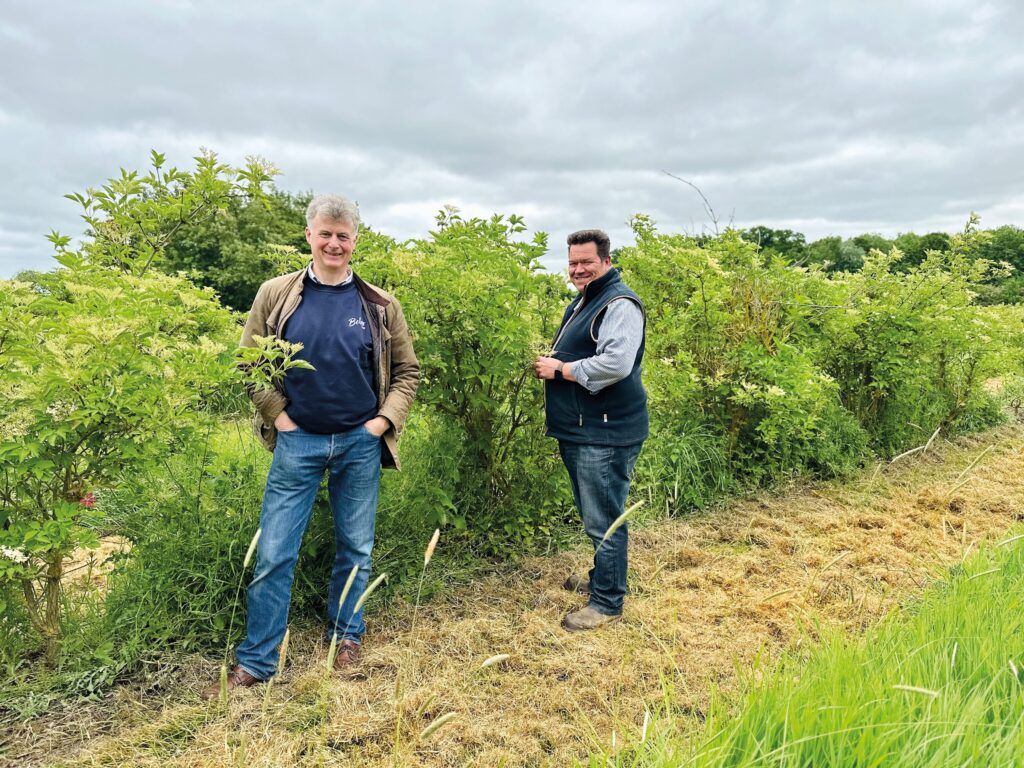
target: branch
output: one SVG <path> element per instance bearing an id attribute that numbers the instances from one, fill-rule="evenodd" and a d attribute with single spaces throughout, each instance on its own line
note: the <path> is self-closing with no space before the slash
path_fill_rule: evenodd
<path id="1" fill-rule="evenodd" d="M 675 175 L 665 170 L 661 171 L 668 176 L 689 186 L 696 191 L 702 200 L 705 210 L 712 222 L 716 236 L 720 235 L 718 223 L 718 219 L 708 199 L 699 187 L 692 182 Z"/>
<path id="2" fill-rule="evenodd" d="M 22 581 L 24 595 L 28 609 L 30 621 L 33 627 L 40 635 L 45 637 L 45 624 L 39 610 L 40 597 L 36 593 L 31 578 L 23 578 Z"/>

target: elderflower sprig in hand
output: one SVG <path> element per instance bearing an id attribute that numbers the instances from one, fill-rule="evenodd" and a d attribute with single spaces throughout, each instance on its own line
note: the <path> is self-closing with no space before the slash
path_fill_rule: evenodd
<path id="1" fill-rule="evenodd" d="M 265 336 L 253 335 L 254 347 L 240 347 L 235 350 L 235 356 L 244 381 L 247 385 L 259 390 L 271 390 L 286 375 L 288 370 L 297 368 L 311 370 L 316 370 L 309 362 L 294 357 L 304 346 L 300 343 L 291 343 L 274 336 Z"/>

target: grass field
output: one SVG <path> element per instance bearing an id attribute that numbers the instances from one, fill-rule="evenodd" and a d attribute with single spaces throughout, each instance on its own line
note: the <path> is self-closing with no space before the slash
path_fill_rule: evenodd
<path id="1" fill-rule="evenodd" d="M 697 518 L 666 522 L 632 533 L 631 590 L 623 622 L 598 634 L 568 635 L 558 627 L 560 616 L 579 602 L 559 588 L 567 573 L 585 569 L 586 549 L 522 562 L 422 606 L 412 629 L 413 606 L 399 605 L 371 618 L 364 671 L 357 679 L 338 679 L 323 672 L 326 652 L 316 632 L 294 632 L 287 667 L 271 688 L 244 691 L 225 706 L 203 702 L 197 693 L 216 678 L 219 661 L 198 658 L 121 689 L 101 702 L 74 704 L 30 722 L 6 722 L 2 758 L 12 765 L 117 766 L 323 765 L 346 766 L 565 766 L 577 761 L 628 765 L 654 755 L 638 745 L 646 720 L 649 743 L 677 751 L 654 765 L 675 765 L 676 756 L 708 736 L 704 720 L 735 728 L 737 745 L 750 729 L 719 717 L 747 710 L 725 706 L 764 675 L 775 681 L 792 676 L 802 650 L 827 638 L 818 668 L 827 670 L 831 653 L 845 653 L 841 667 L 853 673 L 859 667 L 857 638 L 975 553 L 979 545 L 1001 539 L 1024 510 L 1024 429 L 1009 427 L 946 443 L 850 482 L 804 486 L 743 500 Z M 940 690 L 947 683 L 891 656 L 872 661 L 892 674 L 877 681 L 888 708 L 945 713 L 945 699 L 909 689 Z M 977 703 L 985 690 L 972 687 L 969 665 L 990 653 L 1007 655 L 986 639 L 964 637 L 950 678 L 962 676 L 965 701 Z M 829 708 L 805 725 L 835 729 L 845 715 Z M 919 663 L 947 662 L 951 649 L 945 635 Z M 954 577 L 951 590 L 1008 577 L 1001 571 L 966 581 L 970 574 Z M 792 720 L 773 733 L 790 744 L 797 739 Z M 836 691 L 844 701 L 861 701 L 852 681 Z M 443 537 L 430 568 L 445 567 Z M 984 663 L 1009 669 L 1009 658 L 993 657 Z M 809 696 L 828 692 L 828 675 Z M 879 692 L 864 689 L 865 701 L 875 702 Z M 484 662 L 499 654 L 509 656 L 482 669 Z M 837 629 L 855 639 L 834 640 Z M 789 688 L 774 697 L 784 705 Z M 451 712 L 435 732 L 423 734 Z"/>

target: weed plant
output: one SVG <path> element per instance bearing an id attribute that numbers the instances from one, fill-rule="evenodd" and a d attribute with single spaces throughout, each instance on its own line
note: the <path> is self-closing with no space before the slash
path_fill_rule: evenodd
<path id="1" fill-rule="evenodd" d="M 229 423 L 211 432 L 208 446 L 197 446 L 196 454 L 172 456 L 154 472 L 132 478 L 109 500 L 111 522 L 131 543 L 131 551 L 111 573 L 105 620 L 108 631 L 127 658 L 142 659 L 149 655 L 206 650 L 238 641 L 245 622 L 231 622 L 231 611 L 242 576 L 243 555 L 258 525 L 263 483 L 269 462 L 263 453 L 239 427 Z"/>

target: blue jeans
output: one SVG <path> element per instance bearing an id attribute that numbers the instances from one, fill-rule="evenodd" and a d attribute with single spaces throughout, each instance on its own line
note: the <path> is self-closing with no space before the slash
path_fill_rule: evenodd
<path id="1" fill-rule="evenodd" d="M 589 572 L 590 606 L 599 612 L 608 615 L 621 615 L 627 585 L 628 545 L 628 525 L 624 523 L 602 544 L 602 539 L 610 526 L 623 513 L 630 484 L 630 478 L 642 445 L 610 446 L 571 443 L 559 441 L 560 454 L 569 475 L 576 505 L 581 515 L 585 530 L 595 547 L 594 566 Z"/>
<path id="2" fill-rule="evenodd" d="M 247 592 L 248 601 L 247 634 L 236 653 L 239 664 L 257 678 L 267 679 L 276 672 L 277 651 L 286 631 L 293 576 L 301 542 L 324 471 L 328 471 L 328 488 L 333 517 L 336 550 L 327 598 L 328 638 L 337 626 L 339 643 L 344 637 L 358 642 L 365 630 L 361 610 L 353 615 L 353 607 L 366 588 L 370 572 L 380 474 L 381 440 L 362 426 L 337 434 L 315 434 L 299 429 L 279 433 L 265 489 L 255 571 Z M 354 567 L 359 571 L 339 612 L 338 602 L 345 583 Z"/>

